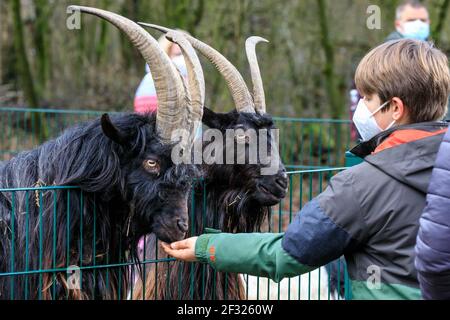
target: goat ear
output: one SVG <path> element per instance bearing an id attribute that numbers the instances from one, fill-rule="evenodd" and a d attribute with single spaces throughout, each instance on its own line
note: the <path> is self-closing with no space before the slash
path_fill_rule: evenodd
<path id="1" fill-rule="evenodd" d="M 110 118 L 108 114 L 106 113 L 101 116 L 101 126 L 102 130 L 105 135 L 106 136 L 113 141 L 121 145 L 125 145 L 126 141 L 125 135 L 112 123 Z"/>
<path id="2" fill-rule="evenodd" d="M 236 122 L 239 115 L 235 110 L 228 113 L 217 113 L 213 111 L 206 107 L 204 107 L 203 114 L 202 122 L 210 128 L 215 129 L 223 130 L 229 128 L 232 124 Z"/>

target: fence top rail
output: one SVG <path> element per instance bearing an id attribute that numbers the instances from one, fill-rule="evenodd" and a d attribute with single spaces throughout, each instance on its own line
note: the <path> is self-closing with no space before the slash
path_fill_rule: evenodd
<path id="1" fill-rule="evenodd" d="M 0 192 L 10 192 L 31 191 L 37 191 L 60 190 L 80 190 L 80 187 L 76 186 L 58 186 L 53 186 L 31 187 L 5 188 L 0 188 Z M 312 169 L 292 171 L 287 172 L 288 175 L 315 173 L 334 172 L 341 171 L 348 169 L 348 167 L 329 167 L 331 168 Z M 194 181 L 200 182 L 203 181 L 203 178 L 198 178 Z"/>
<path id="2" fill-rule="evenodd" d="M 119 113 L 117 112 L 101 111 L 91 110 L 69 109 L 57 109 L 35 108 L 31 108 L 11 107 L 0 107 L 0 112 L 25 112 L 46 113 L 67 114 L 77 114 L 96 115 L 100 115 L 106 112 L 111 113 Z"/>
<path id="3" fill-rule="evenodd" d="M 331 167 L 329 168 L 313 169 L 309 170 L 305 170 L 289 171 L 286 173 L 289 175 L 299 174 L 318 173 L 331 172 L 342 171 L 347 169 L 350 167 Z"/>
<path id="4" fill-rule="evenodd" d="M 305 123 L 327 123 L 346 124 L 350 124 L 353 122 L 350 120 L 344 119 L 340 119 L 320 118 L 300 118 L 280 117 L 273 117 L 271 118 L 275 121 L 296 122 Z"/>
<path id="5" fill-rule="evenodd" d="M 42 187 L 29 187 L 9 188 L 0 188 L 0 193 L 3 192 L 10 192 L 29 191 L 33 191 L 60 190 L 80 190 L 80 188 L 76 186 L 44 186 Z"/>
<path id="6" fill-rule="evenodd" d="M 0 107 L 0 112 L 27 112 L 44 113 L 67 114 L 73 114 L 96 115 L 100 115 L 106 112 L 111 113 L 122 113 L 115 111 L 104 111 L 92 110 L 70 109 L 57 109 L 35 108 L 9 107 Z M 273 117 L 273 120 L 278 121 L 298 122 L 309 123 L 339 123 L 350 124 L 352 120 L 340 119 L 333 119 L 323 118 L 325 119 L 317 118 L 301 118 L 279 117 Z"/>

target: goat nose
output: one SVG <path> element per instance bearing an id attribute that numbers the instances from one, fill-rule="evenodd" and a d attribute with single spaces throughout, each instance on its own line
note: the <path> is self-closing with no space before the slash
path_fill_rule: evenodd
<path id="1" fill-rule="evenodd" d="M 275 181 L 278 185 L 279 186 L 284 189 L 287 188 L 287 179 L 284 177 L 279 177 L 275 179 Z"/>
<path id="2" fill-rule="evenodd" d="M 188 223 L 183 219 L 178 219 L 177 221 L 177 225 L 179 229 L 183 232 L 187 232 L 188 228 Z"/>
<path id="3" fill-rule="evenodd" d="M 275 181 L 280 187 L 285 188 L 287 187 L 288 181 L 288 177 L 285 169 L 283 167 L 283 169 L 279 171 L 275 180 Z"/>

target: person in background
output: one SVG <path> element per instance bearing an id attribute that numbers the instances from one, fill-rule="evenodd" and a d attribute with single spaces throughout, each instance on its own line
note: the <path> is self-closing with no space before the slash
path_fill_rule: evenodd
<path id="1" fill-rule="evenodd" d="M 440 148 L 428 190 L 427 199 L 427 205 L 420 220 L 420 226 L 415 249 L 416 253 L 415 265 L 418 272 L 418 277 L 420 284 L 423 299 L 450 300 L 450 189 L 450 131 L 448 131 Z"/>
<path id="2" fill-rule="evenodd" d="M 431 21 L 429 17 L 429 13 L 427 8 L 424 4 L 417 0 L 407 0 L 397 7 L 395 25 L 396 31 L 392 32 L 384 41 L 388 41 L 402 39 L 412 39 L 426 41 L 430 41 L 430 27 Z M 450 120 L 450 107 L 445 119 L 448 121 Z M 449 100 L 449 106 L 450 104 L 450 98 Z"/>
<path id="3" fill-rule="evenodd" d="M 353 119 L 354 114 L 356 110 L 359 101 L 362 97 L 357 90 L 354 81 L 351 89 L 350 92 L 350 101 L 349 120 Z M 350 129 L 351 141 L 358 142 L 361 138 L 357 129 L 354 123 L 352 121 L 350 124 Z"/>
<path id="4" fill-rule="evenodd" d="M 153 80 L 151 75 L 151 71 L 146 63 L 145 68 L 146 74 L 142 80 L 135 94 L 134 103 L 134 112 L 139 113 L 155 112 L 157 109 L 157 99 L 156 92 Z M 177 44 L 173 43 L 166 39 L 165 34 L 159 38 L 158 42 L 161 47 L 167 54 L 170 57 L 182 76 L 186 78 L 187 76 L 187 70 L 182 52 L 180 48 Z"/>
<path id="5" fill-rule="evenodd" d="M 386 41 L 404 39 L 404 38 L 424 41 L 429 39 L 430 33 L 430 22 L 429 13 L 426 7 L 418 0 L 407 0 L 397 7 L 395 25 L 396 31 L 392 32 L 386 39 Z"/>

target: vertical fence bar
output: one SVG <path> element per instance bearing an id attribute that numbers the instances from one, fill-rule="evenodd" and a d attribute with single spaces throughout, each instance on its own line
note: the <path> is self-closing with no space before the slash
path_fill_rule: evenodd
<path id="1" fill-rule="evenodd" d="M 206 213 L 206 184 L 203 180 L 202 183 L 202 220 L 203 230 L 198 230 L 199 232 L 203 232 L 205 227 L 209 227 L 207 226 Z M 202 267 L 201 294 L 200 296 L 203 301 L 205 297 L 205 279 L 206 267 L 208 267 L 204 264 L 200 267 Z M 195 223 L 195 220 L 193 220 L 193 223 Z"/>
<path id="2" fill-rule="evenodd" d="M 279 220 L 278 227 L 278 232 L 281 233 L 282 231 L 282 218 L 283 220 L 282 213 L 282 209 L 283 201 L 279 201 L 281 202 L 278 205 L 278 216 Z M 278 290 L 277 294 L 278 296 L 278 300 L 280 300 L 281 286 L 281 282 L 278 282 Z"/>
<path id="3" fill-rule="evenodd" d="M 42 191 L 38 191 L 38 196 L 39 216 L 39 270 L 42 270 L 43 264 L 43 218 Z M 43 278 L 42 280 L 43 274 L 39 272 L 39 288 L 38 299 L 42 301 L 42 290 L 43 292 L 42 284 Z"/>
<path id="4" fill-rule="evenodd" d="M 70 265 L 70 190 L 67 190 L 67 197 L 66 226 L 66 267 L 68 271 L 68 269 Z M 67 289 L 66 296 L 67 301 L 69 297 L 69 292 Z M 67 280 L 67 271 L 66 273 L 66 282 Z"/>
<path id="5" fill-rule="evenodd" d="M 80 231 L 79 229 L 80 235 L 80 239 L 79 244 L 80 242 L 79 253 L 80 257 L 79 262 L 80 266 L 79 273 L 79 281 L 80 289 L 82 289 L 83 279 L 83 268 L 82 270 L 83 264 L 83 223 L 84 205 L 83 192 L 81 189 L 80 192 Z"/>
<path id="6" fill-rule="evenodd" d="M 193 223 L 191 225 L 191 235 L 195 235 L 195 222 L 194 224 L 195 218 L 195 192 L 192 192 L 191 195 L 191 221 L 193 221 Z M 190 264 L 190 297 L 192 301 L 194 298 L 194 270 L 195 266 L 192 264 Z"/>
<path id="7" fill-rule="evenodd" d="M 29 234 L 30 227 L 29 219 L 30 221 L 29 203 L 29 191 L 25 191 L 25 202 L 26 216 L 25 237 L 25 271 L 28 272 L 29 268 Z M 24 292 L 25 296 L 25 300 L 28 300 L 28 292 L 29 276 L 25 274 L 25 288 Z"/>
<path id="8" fill-rule="evenodd" d="M 147 247 L 147 235 L 144 235 L 143 244 L 143 261 L 144 261 L 142 269 L 143 277 L 139 277 L 142 279 L 142 300 L 145 300 L 146 278 L 146 262 L 145 264 L 147 251 L 146 249 Z"/>
<path id="9" fill-rule="evenodd" d="M 53 193 L 53 246 L 52 265 L 53 269 L 56 269 L 56 252 L 57 234 L 56 225 L 57 219 L 56 215 L 57 213 L 56 194 L 56 190 L 53 190 L 52 195 Z M 53 272 L 53 286 L 52 284 L 53 289 L 52 293 L 53 299 L 56 299 L 56 272 Z"/>
<path id="10" fill-rule="evenodd" d="M 13 191 L 11 197 L 12 195 L 12 201 L 11 199 L 12 204 L 11 223 L 11 256 L 10 267 L 11 273 L 14 273 L 15 267 L 15 215 L 16 213 L 15 208 L 16 196 L 15 191 Z M 12 275 L 10 281 L 10 296 L 11 300 L 14 300 L 14 296 L 15 282 L 14 284 L 15 277 L 16 276 Z"/>
<path id="11" fill-rule="evenodd" d="M 96 265 L 97 252 L 96 251 L 96 239 L 97 219 L 96 202 L 96 198 L 94 193 L 93 198 L 93 244 L 92 263 L 94 267 L 93 270 L 94 285 L 93 290 L 93 296 L 94 300 L 96 296 L 97 278 L 97 271 L 95 267 Z"/>

